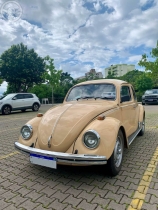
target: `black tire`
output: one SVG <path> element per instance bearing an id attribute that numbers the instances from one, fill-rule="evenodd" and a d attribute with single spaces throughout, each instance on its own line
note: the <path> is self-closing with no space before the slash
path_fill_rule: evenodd
<path id="1" fill-rule="evenodd" d="M 142 105 L 145 105 L 145 102 L 142 102 Z"/>
<path id="2" fill-rule="evenodd" d="M 20 111 L 24 112 L 27 111 L 25 110 L 27 109 L 24 109 Z"/>
<path id="3" fill-rule="evenodd" d="M 120 129 L 117 136 L 116 143 L 114 149 L 114 150 L 111 156 L 108 160 L 107 162 L 108 170 L 111 176 L 116 176 L 120 172 L 122 164 L 123 157 L 124 147 L 124 138 L 121 130 Z"/>
<path id="4" fill-rule="evenodd" d="M 5 105 L 2 109 L 2 114 L 5 115 L 9 115 L 11 112 L 11 107 L 9 105 Z"/>
<path id="5" fill-rule="evenodd" d="M 145 119 L 144 117 L 142 124 L 142 128 L 138 134 L 138 136 L 143 136 L 145 132 Z"/>
<path id="6" fill-rule="evenodd" d="M 32 109 L 34 111 L 38 111 L 39 109 L 39 104 L 38 103 L 34 103 Z"/>

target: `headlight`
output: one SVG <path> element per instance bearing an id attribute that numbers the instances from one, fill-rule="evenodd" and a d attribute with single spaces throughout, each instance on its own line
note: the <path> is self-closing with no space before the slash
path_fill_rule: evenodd
<path id="1" fill-rule="evenodd" d="M 22 138 L 26 140 L 30 139 L 33 133 L 33 130 L 31 125 L 27 124 L 25 125 L 21 128 L 21 132 Z"/>
<path id="2" fill-rule="evenodd" d="M 98 146 L 100 141 L 100 137 L 98 133 L 94 130 L 88 130 L 83 136 L 83 142 L 86 147 L 90 149 L 94 149 Z"/>

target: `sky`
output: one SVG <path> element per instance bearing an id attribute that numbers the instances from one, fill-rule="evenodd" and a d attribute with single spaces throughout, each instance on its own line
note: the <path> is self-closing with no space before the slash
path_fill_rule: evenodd
<path id="1" fill-rule="evenodd" d="M 158 37 L 158 0 L 47 0 L 43 1 L 35 0 L 28 0 L 8 1 L 0 0 L 0 55 L 14 44 L 24 43 L 28 48 L 32 48 L 42 57 L 48 55 L 54 59 L 56 69 L 61 69 L 65 72 L 69 72 L 73 78 L 83 76 L 93 67 L 96 71 L 100 71 L 104 74 L 104 69 L 112 65 L 124 63 L 127 64 L 135 64 L 137 70 L 144 70 L 136 64 L 141 59 L 141 55 L 145 53 L 149 53 L 154 46 L 155 48 Z M 6 90 L 6 81 L 0 88 L 0 94 Z"/>

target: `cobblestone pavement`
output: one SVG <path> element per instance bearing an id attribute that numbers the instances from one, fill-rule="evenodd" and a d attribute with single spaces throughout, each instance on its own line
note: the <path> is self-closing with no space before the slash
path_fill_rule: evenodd
<path id="1" fill-rule="evenodd" d="M 0 210 L 4 209 L 7 210 L 23 209 L 32 210 L 44 210 L 48 209 L 63 210 L 83 209 L 88 210 L 94 210 L 111 209 L 118 210 L 131 209 L 154 210 L 158 209 L 158 169 L 157 165 L 158 159 L 158 106 L 145 106 L 146 112 L 146 134 L 142 137 L 137 137 L 128 151 L 126 148 L 125 152 L 122 169 L 119 175 L 113 178 L 109 177 L 106 171 L 106 166 L 78 167 L 59 166 L 57 170 L 55 170 L 30 164 L 28 158 L 23 155 L 16 152 L 14 148 L 14 142 L 18 139 L 20 128 L 24 124 L 30 119 L 34 117 L 37 113 L 30 111 L 24 113 L 20 112 L 15 112 L 8 116 L 0 115 Z M 40 112 L 45 112 L 50 106 L 48 105 L 42 105 Z"/>

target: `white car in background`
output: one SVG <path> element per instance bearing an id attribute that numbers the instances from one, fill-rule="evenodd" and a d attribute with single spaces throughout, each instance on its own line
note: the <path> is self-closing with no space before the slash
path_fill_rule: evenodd
<path id="1" fill-rule="evenodd" d="M 13 111 L 20 110 L 24 112 L 27 109 L 32 109 L 34 111 L 38 111 L 40 106 L 40 102 L 38 98 L 35 94 L 29 93 L 12 93 L 14 94 L 9 94 L 5 96 L 0 98 L 0 112 L 3 114 L 7 115 L 11 113 L 11 111 Z"/>

